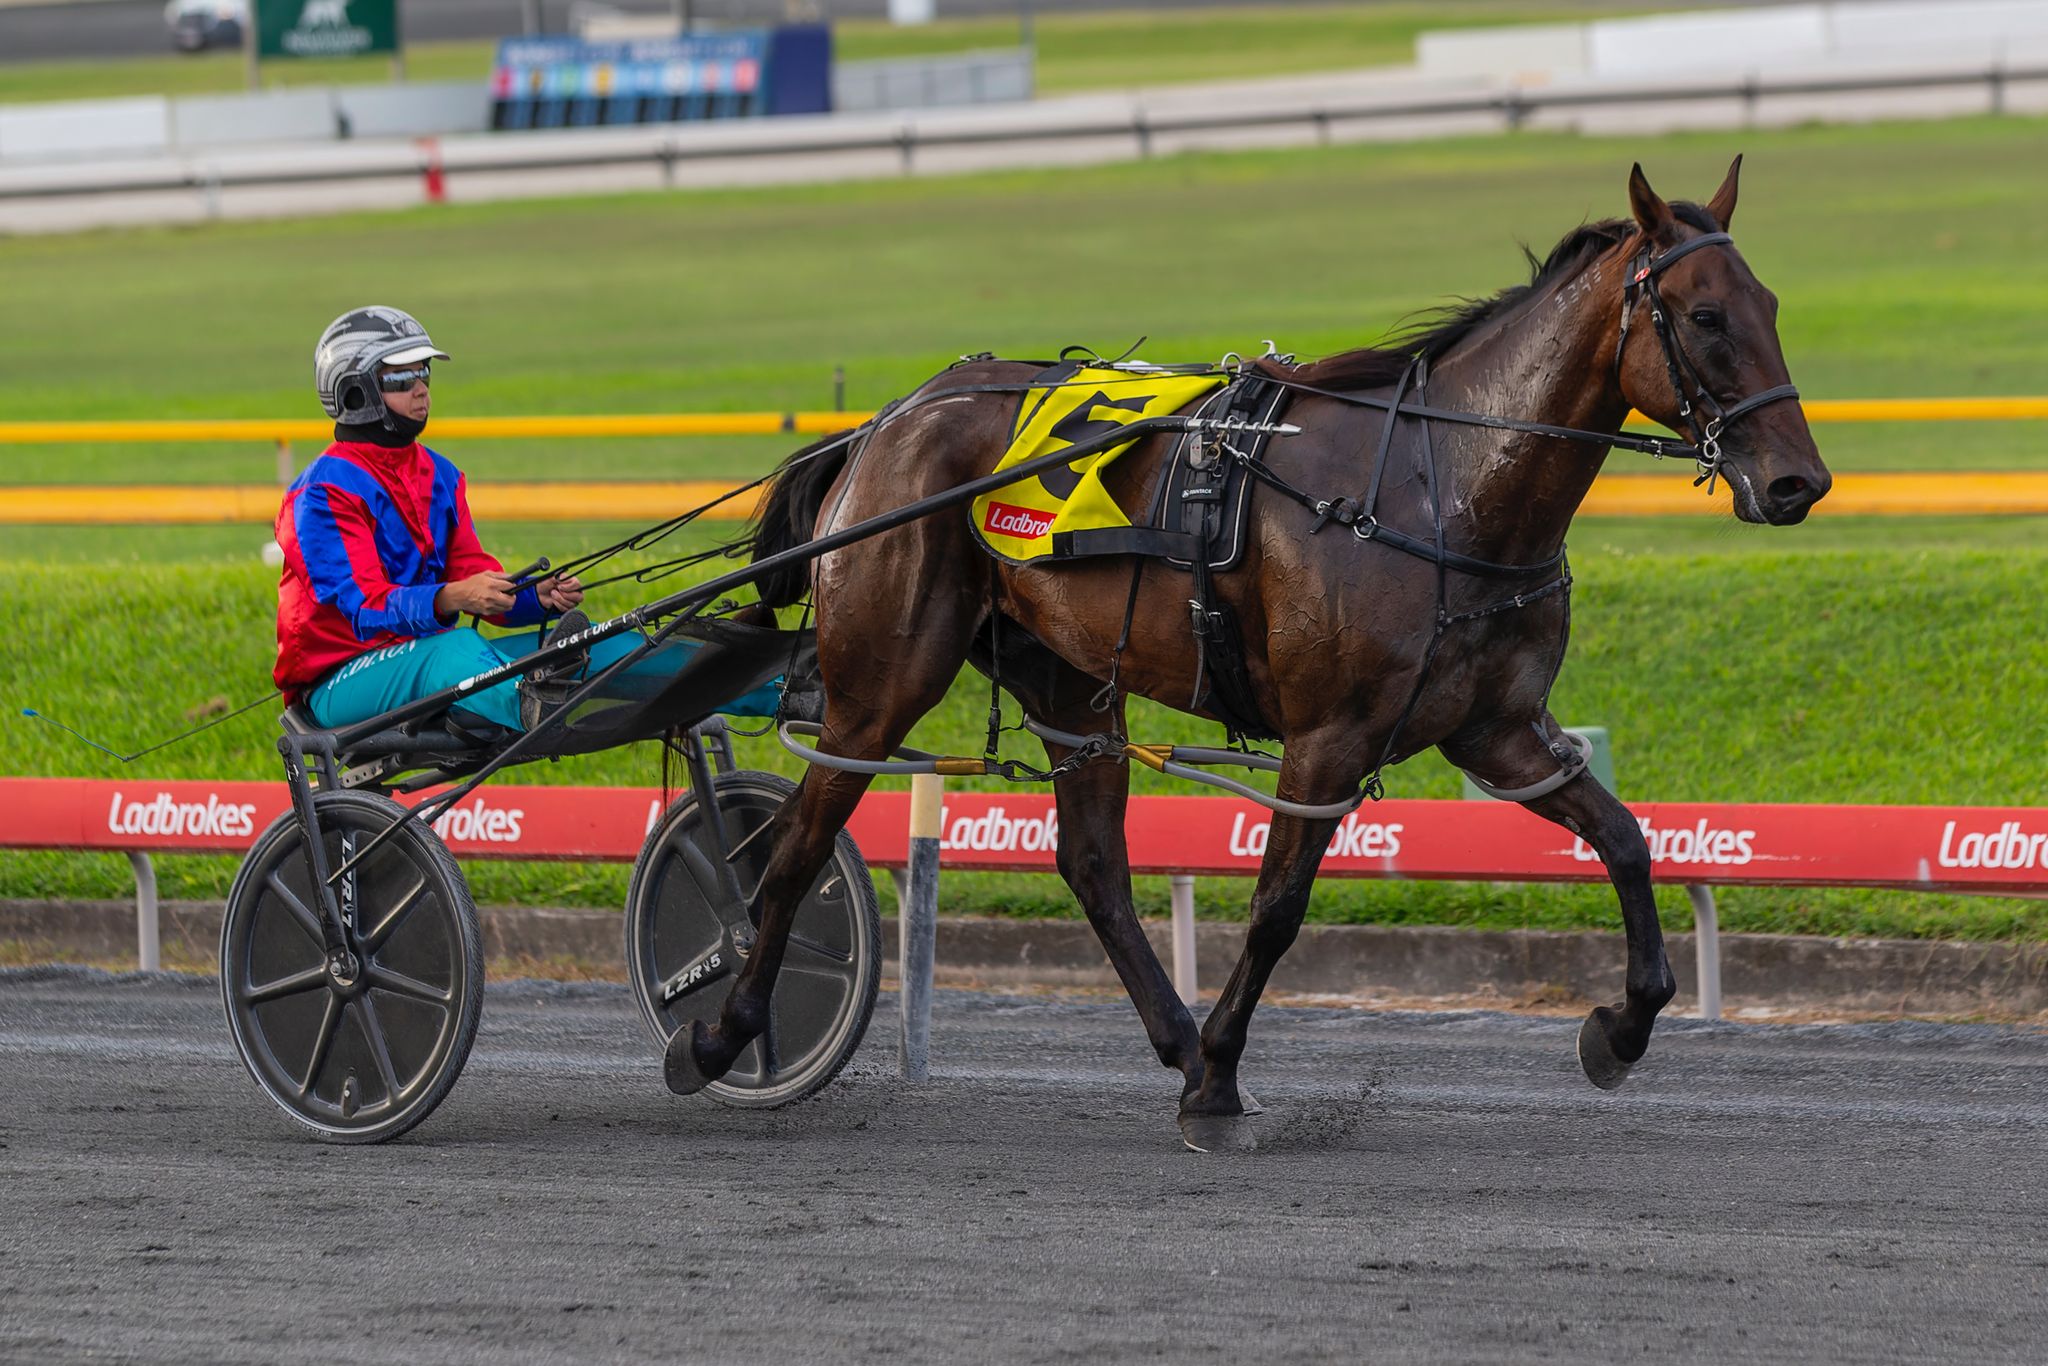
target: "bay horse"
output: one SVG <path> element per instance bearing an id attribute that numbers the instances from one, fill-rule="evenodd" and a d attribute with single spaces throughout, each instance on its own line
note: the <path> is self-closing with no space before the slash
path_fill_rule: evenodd
<path id="1" fill-rule="evenodd" d="M 1297 390 L 1286 418 L 1300 433 L 1273 438 L 1263 460 L 1288 485 L 1333 496 L 1375 485 L 1364 520 L 1327 528 L 1328 510 L 1257 488 L 1244 558 L 1215 588 L 1237 616 L 1256 708 L 1285 745 L 1277 796 L 1342 810 L 1383 767 L 1428 749 L 1587 841 L 1602 859 L 1619 899 L 1628 952 L 1624 999 L 1593 1010 L 1579 1031 L 1578 1056 L 1589 1080 L 1611 1090 L 1645 1052 L 1656 1017 L 1676 992 L 1652 896 L 1650 851 L 1634 817 L 1573 756 L 1546 704 L 1568 640 L 1567 528 L 1632 406 L 1676 431 L 1691 428 L 1745 523 L 1798 524 L 1831 484 L 1789 380 L 1774 322 L 1777 304 L 1728 239 L 1741 158 L 1706 205 L 1661 200 L 1637 166 L 1628 180 L 1630 218 L 1588 223 L 1565 236 L 1522 284 L 1439 315 L 1394 343 L 1297 366 L 1266 360 L 1263 371 Z M 770 608 L 813 597 L 824 698 L 821 750 L 841 757 L 884 759 L 947 693 L 964 661 L 998 674 L 1031 716 L 1062 732 L 1122 734 L 1125 691 L 1197 714 L 1198 660 L 1182 574 L 1115 555 L 1049 567 L 1003 563 L 979 549 L 964 514 L 918 520 L 761 582 Z M 1124 827 L 1129 768 L 1114 755 L 1072 766 L 1054 781 L 1061 836 L 1056 860 L 1135 1005 L 1160 1062 L 1182 1074 L 1181 1135 L 1196 1150 L 1254 1147 L 1237 1076 L 1249 1020 L 1276 964 L 1295 939 L 1335 818 L 1276 814 L 1253 894 L 1243 952 L 1200 1030 L 1144 936 L 1133 906 Z M 808 462 L 793 456 L 769 491 L 754 538 L 757 559 L 989 472 L 1007 447 L 1022 388 L 1038 366 L 971 359 L 928 382 L 890 419 Z M 813 765 L 775 820 L 774 847 L 752 905 L 760 933 L 715 1023 L 676 1034 L 664 1067 L 670 1088 L 685 1095 L 721 1075 L 764 1028 L 794 913 L 870 779 Z M 1114 462 L 1107 480 L 1124 507 L 1142 507 L 1171 439 L 1151 435 Z M 1434 410 L 1520 418 L 1507 429 L 1387 413 L 1396 387 Z M 1372 541 L 1378 526 L 1436 546 L 1434 558 Z M 1458 567 L 1478 562 L 1548 574 L 1512 582 Z M 1055 765 L 1073 751 L 1047 741 Z"/>

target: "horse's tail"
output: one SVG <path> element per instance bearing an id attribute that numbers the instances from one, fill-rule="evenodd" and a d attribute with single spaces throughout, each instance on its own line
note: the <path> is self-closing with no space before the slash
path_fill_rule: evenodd
<path id="1" fill-rule="evenodd" d="M 847 463 L 854 445 L 851 430 L 834 434 L 792 453 L 779 468 L 768 487 L 750 533 L 742 543 L 750 549 L 753 562 L 810 542 L 826 496 Z M 810 583 L 809 565 L 799 562 L 774 570 L 756 581 L 761 602 L 772 609 L 791 605 L 804 598 Z"/>

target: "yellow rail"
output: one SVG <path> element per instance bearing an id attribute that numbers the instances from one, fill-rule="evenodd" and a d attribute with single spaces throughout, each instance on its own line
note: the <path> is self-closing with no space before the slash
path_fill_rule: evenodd
<path id="1" fill-rule="evenodd" d="M 282 495 L 274 484 L 217 486 L 30 486 L 0 489 L 0 524 L 139 524 L 272 523 Z M 1839 475 L 1822 511 L 1832 515 L 2048 515 L 2048 470 L 2004 473 L 1849 473 Z M 639 523 L 701 504 L 736 487 L 727 481 L 491 482 L 471 487 L 469 500 L 478 518 L 500 521 L 622 521 Z M 1724 489 L 1711 497 L 1679 474 L 1605 475 L 1596 481 L 1580 511 L 1589 516 L 1729 516 L 1729 495 Z M 709 520 L 736 520 L 752 516 L 759 498 L 757 493 L 743 495 L 707 514 Z"/>
<path id="2" fill-rule="evenodd" d="M 761 412 L 437 418 L 431 423 L 436 438 L 642 437 L 830 433 L 856 424 L 870 415 L 862 412 Z M 227 419 L 215 420 L 0 422 L 0 444 L 251 442 L 326 442 L 332 439 L 332 423 L 313 420 Z"/>
<path id="3" fill-rule="evenodd" d="M 432 427 L 437 438 L 548 438 L 824 434 L 857 424 L 873 414 L 862 411 L 751 412 L 436 418 Z M 251 442 L 325 442 L 331 438 L 331 423 L 299 419 L 223 419 L 209 420 L 0 422 L 0 444 Z M 1810 422 L 1828 423 L 2048 420 L 2048 397 L 1985 397 L 1981 398 L 1808 400 L 1803 405 Z M 1654 426 L 1639 414 L 1631 415 L 1631 422 Z"/>

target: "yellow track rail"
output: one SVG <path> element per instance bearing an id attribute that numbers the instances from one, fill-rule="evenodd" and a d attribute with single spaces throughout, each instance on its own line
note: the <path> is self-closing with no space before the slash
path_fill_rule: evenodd
<path id="1" fill-rule="evenodd" d="M 0 524 L 139 524 L 272 523 L 282 495 L 275 484 L 0 487 Z M 2048 515 L 2048 470 L 1998 473 L 1855 473 L 1839 475 L 1822 515 Z M 494 481 L 473 486 L 468 493 L 473 512 L 481 519 L 503 521 L 618 521 L 640 523 L 697 506 L 735 487 L 727 481 L 528 483 Z M 1581 511 L 1590 516 L 1726 516 L 1730 510 L 1726 488 L 1710 496 L 1679 475 L 1604 475 L 1594 485 Z M 739 520 L 753 515 L 759 494 L 746 494 L 707 514 L 710 520 Z"/>
<path id="2" fill-rule="evenodd" d="M 714 413 L 435 418 L 432 425 L 436 440 L 451 438 L 548 438 L 822 434 L 840 430 L 864 420 L 869 414 L 837 412 L 737 412 Z M 230 419 L 78 422 L 0 421 L 0 444 L 81 444 L 229 442 L 303 442 L 324 445 L 332 440 L 332 422 L 311 420 Z"/>
<path id="3" fill-rule="evenodd" d="M 854 425 L 872 415 L 866 412 L 793 411 L 759 412 L 477 417 L 438 417 L 432 425 L 437 438 L 547 438 L 823 434 Z M 325 444 L 331 437 L 331 424 L 321 420 L 231 419 L 211 420 L 0 422 L 0 444 L 251 442 L 304 442 Z M 1814 423 L 2048 420 L 2048 397 L 1982 397 L 1978 398 L 1805 400 L 1802 407 Z M 1652 425 L 1640 415 L 1632 415 L 1631 422 Z"/>

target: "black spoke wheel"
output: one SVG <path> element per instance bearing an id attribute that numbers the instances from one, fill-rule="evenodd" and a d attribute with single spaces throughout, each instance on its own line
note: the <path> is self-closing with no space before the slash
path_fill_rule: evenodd
<path id="1" fill-rule="evenodd" d="M 713 788 L 728 847 L 722 859 L 697 791 L 673 804 L 644 844 L 629 885 L 625 922 L 627 970 L 651 1036 L 659 1046 L 692 1021 L 715 1022 L 753 940 L 747 908 L 771 853 L 770 821 L 796 785 L 773 774 L 743 771 L 717 776 Z M 867 866 L 850 836 L 841 831 L 830 857 L 798 909 L 770 1007 L 770 1028 L 742 1052 L 731 1070 L 704 1092 L 727 1105 L 766 1108 L 788 1104 L 817 1092 L 837 1074 L 861 1042 L 874 1004 L 880 977 L 880 926 L 877 899 Z"/>
<path id="2" fill-rule="evenodd" d="M 424 1119 L 445 1097 L 464 1066 L 477 1030 L 483 991 L 482 946 L 477 914 L 460 867 L 430 828 L 410 824 L 337 883 L 353 961 L 330 966 L 303 849 L 304 831 L 289 812 L 261 836 L 239 870 L 227 901 L 222 932 L 221 980 L 226 1014 L 236 1048 L 260 1088 L 290 1116 L 327 1141 L 368 1144 L 396 1137 Z M 334 790 L 314 795 L 330 870 L 337 867 L 391 823 L 404 809 L 383 796 Z"/>

